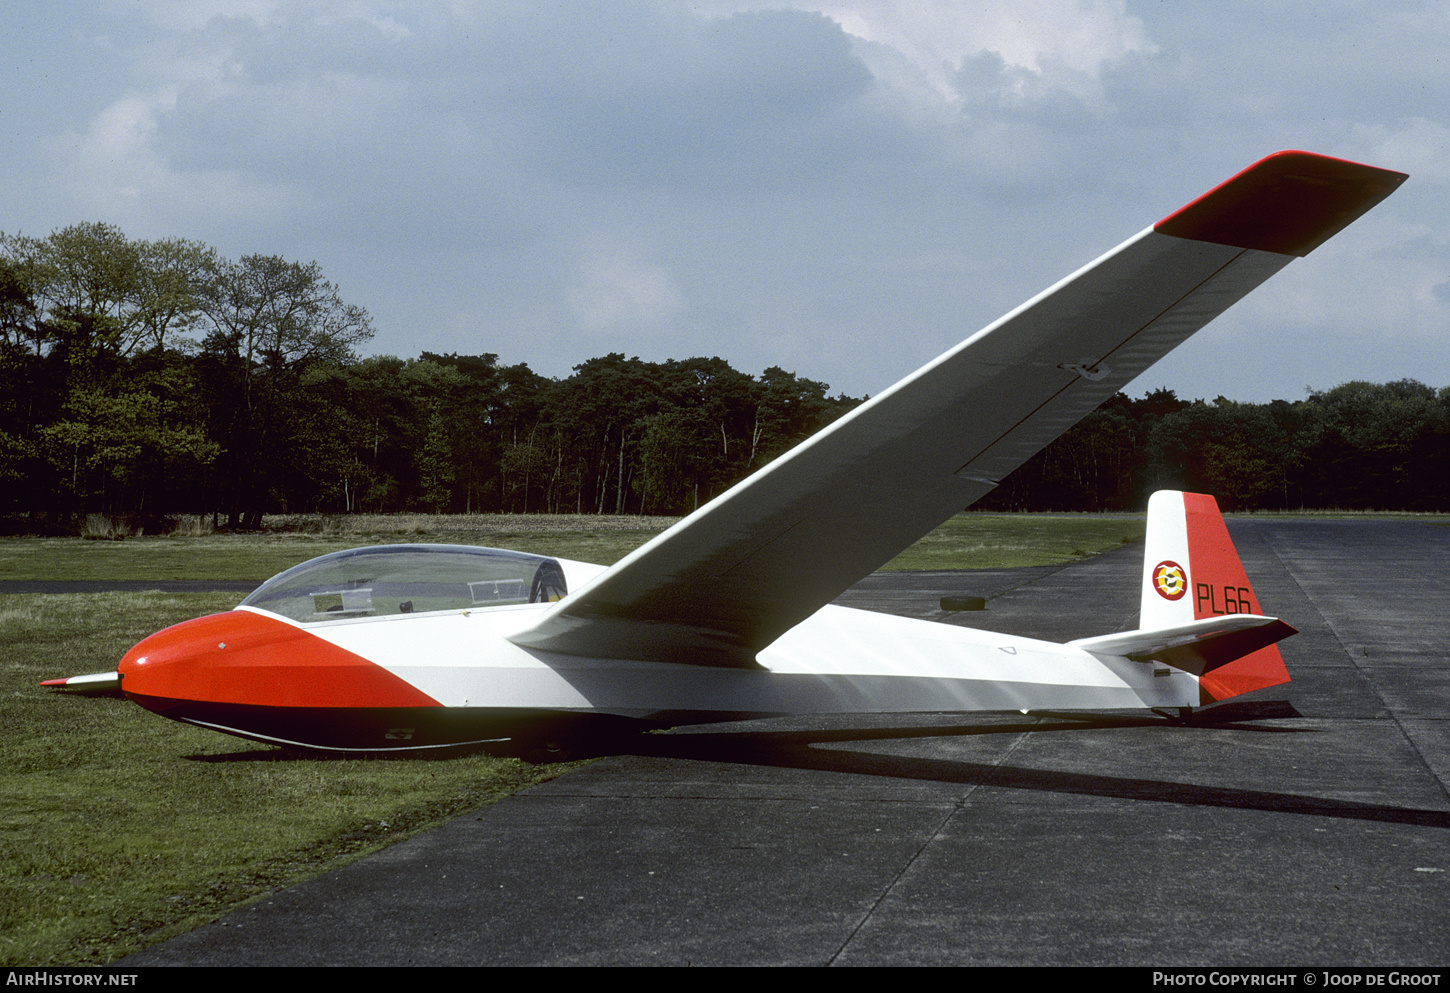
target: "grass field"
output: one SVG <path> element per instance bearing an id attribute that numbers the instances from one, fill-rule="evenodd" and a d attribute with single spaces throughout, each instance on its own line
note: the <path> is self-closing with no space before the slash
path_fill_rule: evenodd
<path id="1" fill-rule="evenodd" d="M 40 679 L 111 669 L 130 645 L 168 624 L 234 606 L 236 594 L 138 593 L 0 595 L 0 885 L 0 962 L 9 965 L 100 964 L 212 919 L 240 904 L 564 771 L 474 752 L 420 758 L 328 759 L 263 746 L 155 718 L 124 699 L 63 697 L 37 687 Z M 119 542 L 72 539 L 0 539 L 0 579 L 262 579 L 315 554 L 377 542 L 436 541 L 521 548 L 589 561 L 610 563 L 663 529 L 658 518 L 383 518 L 325 531 L 143 538 Z M 897 559 L 891 567 L 923 569 L 1012 566 L 1068 561 L 1141 537 L 1142 519 L 1063 515 L 961 515 Z"/>
<path id="2" fill-rule="evenodd" d="M 120 541 L 97 541 L 74 538 L 0 538 L 0 580 L 263 580 L 310 557 L 361 545 L 389 543 L 453 543 L 507 548 L 608 565 L 665 529 L 674 519 L 663 518 L 515 515 L 436 517 L 412 515 L 400 518 L 359 516 L 347 529 L 312 530 L 274 529 L 252 534 L 215 534 L 191 537 L 143 537 Z M 884 567 L 888 569 L 994 568 L 1066 562 L 1142 536 L 1142 518 L 1092 515 L 1025 515 L 965 514 L 955 517 Z"/>
<path id="3" fill-rule="evenodd" d="M 0 778 L 0 961 L 7 965 L 99 964 L 205 922 L 252 897 L 294 882 L 563 771 L 475 753 L 405 760 L 329 759 L 298 755 L 155 718 L 126 700 L 55 695 L 35 685 L 45 676 L 106 669 L 131 644 L 161 626 L 232 606 L 235 596 L 211 594 L 116 594 L 0 596 L 1 722 L 4 726 Z"/>

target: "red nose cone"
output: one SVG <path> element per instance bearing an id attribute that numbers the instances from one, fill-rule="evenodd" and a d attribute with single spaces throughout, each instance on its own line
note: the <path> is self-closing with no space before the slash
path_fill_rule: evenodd
<path id="1" fill-rule="evenodd" d="M 249 611 L 232 611 L 185 622 L 149 636 L 128 652 L 119 665 L 124 692 L 141 705 L 159 712 L 169 709 L 172 702 L 183 701 L 287 707 L 400 707 L 439 706 L 438 702 L 381 667 L 296 626 Z"/>

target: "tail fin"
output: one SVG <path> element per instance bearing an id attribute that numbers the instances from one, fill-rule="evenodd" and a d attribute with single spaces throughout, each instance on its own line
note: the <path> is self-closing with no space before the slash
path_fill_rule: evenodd
<path id="1" fill-rule="evenodd" d="M 1237 614 L 1263 615 L 1213 496 L 1161 490 L 1150 497 L 1139 625 L 1142 630 L 1173 628 L 1196 621 Z M 1288 625 L 1277 622 L 1262 629 L 1257 644 L 1252 639 L 1238 646 L 1249 651 L 1235 660 L 1210 668 L 1200 676 L 1201 703 L 1208 703 L 1290 681 L 1278 649 L 1272 643 L 1295 632 Z"/>

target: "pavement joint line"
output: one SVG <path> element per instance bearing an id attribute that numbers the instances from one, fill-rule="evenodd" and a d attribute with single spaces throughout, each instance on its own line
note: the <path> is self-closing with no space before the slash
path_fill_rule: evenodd
<path id="1" fill-rule="evenodd" d="M 941 818 L 913 853 L 907 858 L 893 877 L 885 883 L 875 899 L 844 938 L 838 948 L 826 961 L 827 966 L 835 965 L 860 932 L 875 915 L 882 904 L 894 891 L 927 849 L 941 837 L 943 829 L 955 814 L 959 806 L 954 805 L 944 810 Z M 981 784 L 973 784 L 968 791 L 968 797 Z"/>
<path id="2" fill-rule="evenodd" d="M 966 784 L 968 788 L 959 799 L 949 806 L 928 836 L 902 865 L 899 871 L 883 887 L 881 891 L 837 949 L 827 961 L 826 965 L 834 965 L 864 927 L 875 915 L 882 904 L 893 892 L 931 846 L 942 839 L 944 829 L 969 803 L 976 792 L 988 783 L 993 775 L 989 774 L 976 782 Z M 1031 728 L 1016 732 L 1015 739 L 993 765 L 994 771 L 1010 758 L 1032 733 Z"/>
<path id="3" fill-rule="evenodd" d="M 1438 784 L 1441 793 L 1450 802 L 1450 787 L 1440 779 L 1428 758 L 1404 725 L 1395 709 L 1390 704 L 1376 683 L 1365 676 L 1366 670 L 1361 661 L 1349 648 L 1342 637 L 1334 620 L 1321 611 L 1331 635 L 1356 672 L 1360 674 L 1369 690 L 1379 702 L 1387 718 L 1393 722 L 1399 735 L 1417 759 L 1420 767 L 1433 783 Z M 1319 605 L 1285 560 L 1279 543 L 1275 542 L 1271 536 L 1263 536 L 1262 542 L 1276 558 L 1286 574 L 1309 603 L 1318 609 Z"/>
<path id="4" fill-rule="evenodd" d="M 1262 545 L 1270 551 L 1294 586 L 1305 599 L 1325 621 L 1325 626 L 1340 649 L 1349 660 L 1357 672 L 1364 673 L 1345 641 L 1333 616 L 1324 612 L 1317 598 L 1300 580 L 1299 574 L 1284 557 L 1281 544 L 1275 541 L 1272 536 L 1264 536 L 1260 539 Z M 1371 685 L 1371 689 L 1383 705 L 1383 697 Z"/>
<path id="5" fill-rule="evenodd" d="M 1441 793 L 1450 804 L 1450 787 L 1437 776 L 1435 769 L 1423 751 L 1418 745 L 1415 738 L 1406 728 L 1397 713 L 1386 704 L 1386 709 L 1397 730 L 1413 754 L 1417 757 L 1420 768 L 1430 779 L 1438 785 Z M 1381 695 L 1381 703 L 1385 702 Z"/>

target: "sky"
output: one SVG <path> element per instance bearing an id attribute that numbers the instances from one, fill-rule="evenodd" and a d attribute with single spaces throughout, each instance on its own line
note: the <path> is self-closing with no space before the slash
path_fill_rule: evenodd
<path id="1" fill-rule="evenodd" d="M 1400 191 L 1311 256 L 1297 261 L 1128 387 L 1131 395 L 1166 386 L 1185 398 L 1293 399 L 1354 379 L 1450 385 L 1450 13 L 1444 1 L 928 0 L 567 0 L 316 0 L 97 0 L 58 7 L 44 0 L 6 0 L 0 61 L 0 232 L 38 236 L 81 222 L 113 223 L 133 239 L 192 238 L 232 258 L 255 253 L 319 264 L 346 302 L 367 308 L 378 330 L 367 354 L 488 353 L 557 378 L 588 358 L 618 352 L 652 361 L 718 355 L 751 375 L 776 365 L 852 396 L 873 395 L 1012 308 L 1267 154 L 1295 147 L 1410 173 Z"/>

